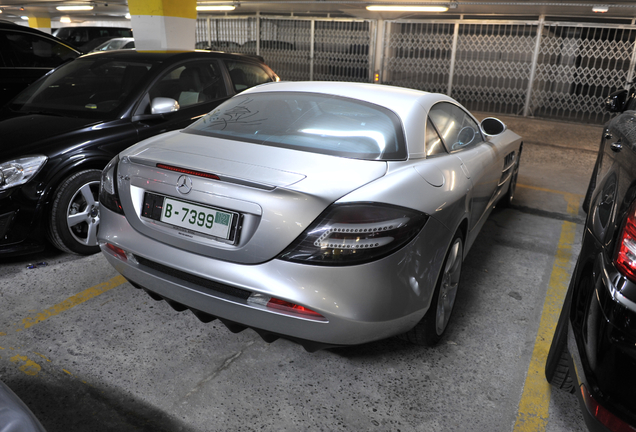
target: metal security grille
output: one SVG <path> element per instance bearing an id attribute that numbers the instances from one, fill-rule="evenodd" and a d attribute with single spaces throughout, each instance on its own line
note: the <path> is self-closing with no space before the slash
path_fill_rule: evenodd
<path id="1" fill-rule="evenodd" d="M 196 32 L 196 48 L 243 53 L 251 53 L 255 48 L 255 43 L 258 38 L 258 19 L 254 17 L 241 17 L 243 18 L 203 19 L 197 19 Z"/>
<path id="2" fill-rule="evenodd" d="M 329 80 L 367 82 L 371 81 L 371 59 L 370 54 L 374 52 L 374 45 L 372 37 L 372 32 L 374 28 L 369 21 L 326 21 L 316 20 L 315 27 L 314 80 Z"/>
<path id="3" fill-rule="evenodd" d="M 259 54 L 263 57 L 268 65 L 284 80 L 310 80 L 310 70 L 311 22 L 304 20 L 278 19 L 269 19 L 263 18 L 261 21 Z M 256 53 L 256 46 L 253 51 Z"/>
<path id="4" fill-rule="evenodd" d="M 612 92 L 625 86 L 633 77 L 636 30 L 633 26 L 625 28 L 594 26 L 587 27 L 558 23 L 546 23 L 543 29 L 537 63 L 537 69 L 532 91 L 529 109 L 530 113 L 535 116 L 564 119 L 602 124 L 612 116 L 604 108 L 604 100 Z"/>
<path id="5" fill-rule="evenodd" d="M 470 110 L 514 114 L 522 114 L 530 76 L 537 26 L 533 25 L 514 23 L 480 24 L 459 24 L 451 95 Z"/>
<path id="6" fill-rule="evenodd" d="M 451 23 L 385 22 L 385 43 L 383 77 L 383 82 L 399 86 L 414 88 L 431 92 L 444 93 L 448 91 L 455 24 Z"/>
<path id="7" fill-rule="evenodd" d="M 249 18 L 197 19 L 196 47 L 261 55 L 267 64 L 284 80 L 332 80 L 370 82 L 374 49 L 374 22 L 354 20 L 271 18 Z"/>
<path id="8" fill-rule="evenodd" d="M 447 94 L 452 96 L 469 109 L 484 112 L 553 118 L 602 124 L 612 116 L 604 110 L 604 100 L 612 91 L 625 87 L 633 78 L 636 61 L 636 26 L 534 21 L 434 20 L 385 21 L 379 28 L 376 21 L 343 19 L 250 17 L 201 18 L 197 22 L 197 47 L 261 55 L 283 80 L 330 80 L 372 82 L 374 73 L 379 73 L 381 83 Z"/>

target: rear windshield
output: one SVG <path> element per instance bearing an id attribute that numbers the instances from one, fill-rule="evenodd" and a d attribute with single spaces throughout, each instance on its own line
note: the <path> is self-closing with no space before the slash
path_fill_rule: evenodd
<path id="1" fill-rule="evenodd" d="M 189 133 L 311 152 L 364 160 L 405 160 L 407 154 L 400 121 L 394 113 L 382 107 L 357 100 L 336 96 L 311 93 L 269 92 L 237 96 L 224 103 L 189 127 L 184 132 Z"/>

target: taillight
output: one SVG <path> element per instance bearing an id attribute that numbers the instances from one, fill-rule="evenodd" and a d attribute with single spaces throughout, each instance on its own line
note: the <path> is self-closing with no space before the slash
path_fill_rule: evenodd
<path id="1" fill-rule="evenodd" d="M 636 282 L 636 201 L 630 208 L 626 217 L 618 239 L 618 246 L 614 261 L 615 265 L 621 273 L 633 282 Z"/>
<path id="2" fill-rule="evenodd" d="M 125 262 L 128 262 L 132 264 L 138 264 L 138 262 L 134 255 L 130 252 L 125 251 L 125 250 L 110 243 L 106 243 L 105 245 L 108 252 L 110 252 L 112 255 Z"/>
<path id="3" fill-rule="evenodd" d="M 325 317 L 318 313 L 306 307 L 280 299 L 262 294 L 252 293 L 247 300 L 247 303 L 254 306 L 259 306 L 280 311 L 301 317 L 319 321 L 327 321 Z"/>
<path id="4" fill-rule="evenodd" d="M 101 205 L 119 214 L 124 214 L 118 194 L 117 175 L 117 168 L 119 161 L 119 157 L 117 156 L 111 160 L 102 172 L 99 200 Z"/>
<path id="5" fill-rule="evenodd" d="M 590 413 L 609 430 L 615 432 L 635 432 L 636 429 L 614 415 L 596 401 L 592 396 L 584 385 L 581 385 L 581 391 L 585 405 Z"/>
<path id="6" fill-rule="evenodd" d="M 394 252 L 412 240 L 421 230 L 429 216 L 411 209 L 375 203 L 334 204 L 315 220 L 296 241 L 279 256 L 280 259 L 295 262 L 319 265 L 338 266 L 360 264 L 382 258 Z"/>
<path id="7" fill-rule="evenodd" d="M 110 250 L 113 255 L 124 261 L 127 261 L 127 256 L 125 250 L 122 249 L 112 244 L 108 243 L 106 243 L 106 248 Z"/>

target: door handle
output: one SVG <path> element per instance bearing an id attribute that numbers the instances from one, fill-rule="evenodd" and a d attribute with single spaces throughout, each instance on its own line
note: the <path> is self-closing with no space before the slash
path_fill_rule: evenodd
<path id="1" fill-rule="evenodd" d="M 620 152 L 622 149 L 622 144 L 620 140 L 618 140 L 618 141 L 611 144 L 610 147 L 612 151 L 616 152 Z"/>

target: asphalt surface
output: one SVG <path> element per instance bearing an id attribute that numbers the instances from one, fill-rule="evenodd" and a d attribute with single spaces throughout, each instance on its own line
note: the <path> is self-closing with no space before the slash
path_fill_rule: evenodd
<path id="1" fill-rule="evenodd" d="M 536 368 L 542 364 L 551 318 L 545 301 L 563 295 L 578 253 L 585 215 L 579 209 L 591 173 L 602 127 L 502 116 L 511 129 L 525 137 L 518 191 L 513 208 L 495 209 L 464 262 L 460 291 L 448 333 L 439 346 L 427 349 L 393 338 L 360 346 L 307 353 L 300 346 L 282 339 L 268 345 L 250 329 L 234 335 L 217 321 L 204 325 L 189 312 L 177 313 L 164 302 L 157 302 L 122 280 L 101 255 L 81 257 L 48 250 L 37 255 L 0 260 L 0 378 L 25 401 L 49 432 L 86 431 L 403 431 L 585 431 L 576 397 L 549 388 Z M 530 390 L 539 387 L 539 397 Z"/>

